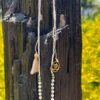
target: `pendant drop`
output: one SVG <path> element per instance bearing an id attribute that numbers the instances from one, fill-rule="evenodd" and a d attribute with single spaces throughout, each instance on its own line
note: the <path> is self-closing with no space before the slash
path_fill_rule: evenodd
<path id="1" fill-rule="evenodd" d="M 51 71 L 54 73 L 57 73 L 60 69 L 60 64 L 57 58 L 53 63 L 51 67 Z"/>

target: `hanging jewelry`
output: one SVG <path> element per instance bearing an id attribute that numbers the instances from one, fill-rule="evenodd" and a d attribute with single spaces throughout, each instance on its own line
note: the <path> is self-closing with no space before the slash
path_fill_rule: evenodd
<path id="1" fill-rule="evenodd" d="M 54 93 L 55 95 L 55 86 L 54 88 L 55 82 L 55 77 L 54 73 L 51 72 L 51 100 L 54 100 L 55 96 Z"/>
<path id="2" fill-rule="evenodd" d="M 31 71 L 30 72 L 31 76 L 32 75 L 36 73 L 39 73 L 39 57 L 38 52 L 35 52 L 34 57 L 34 58 Z"/>
<path id="3" fill-rule="evenodd" d="M 59 71 L 60 67 L 60 65 L 57 57 L 56 46 L 57 39 L 55 38 L 57 38 L 56 29 L 56 4 L 55 6 L 56 1 L 54 0 L 53 1 L 53 30 L 52 34 L 53 40 L 53 51 L 52 55 L 51 64 L 50 70 L 51 72 L 51 100 L 54 100 L 55 98 L 55 73 Z"/>
<path id="4" fill-rule="evenodd" d="M 37 28 L 38 32 L 38 41 L 37 39 L 38 43 L 38 47 L 39 61 L 39 68 L 38 81 L 38 99 L 40 100 L 44 99 L 42 97 L 42 82 L 41 75 L 40 71 L 41 73 L 40 68 L 40 29 L 41 15 L 41 0 L 38 0 L 38 30 Z"/>
<path id="5" fill-rule="evenodd" d="M 40 69 L 40 29 L 41 15 L 41 0 L 38 0 L 38 25 L 37 29 L 38 33 L 38 37 L 35 47 L 35 51 L 34 60 L 31 72 L 29 73 L 33 74 L 37 72 L 38 72 L 38 99 L 40 100 L 44 99 L 42 97 L 42 83 Z M 36 48 L 38 44 L 38 53 L 36 49 Z"/>
<path id="6" fill-rule="evenodd" d="M 56 58 L 51 67 L 51 71 L 54 73 L 57 73 L 60 69 L 60 64 L 57 58 Z"/>
<path id="7" fill-rule="evenodd" d="M 55 0 L 53 0 L 53 21 L 54 19 L 53 23 L 54 21 L 53 26 L 52 36 L 53 38 L 53 50 L 51 62 L 51 68 L 50 66 L 51 76 L 51 100 L 54 100 L 55 98 L 55 73 L 57 73 L 58 72 L 60 68 L 60 64 L 58 58 L 57 59 L 56 45 L 57 39 L 56 39 L 58 34 L 56 34 L 56 6 L 55 8 L 56 4 L 55 6 Z M 34 62 L 32 67 L 31 74 L 34 74 L 36 72 L 40 73 L 38 75 L 38 98 L 39 100 L 43 100 L 42 93 L 43 89 L 42 88 L 42 83 L 40 69 L 40 28 L 41 14 L 41 0 L 38 0 L 38 38 L 36 43 L 36 47 L 38 44 L 38 53 L 36 49 L 34 50 L 36 51 L 34 57 Z"/>

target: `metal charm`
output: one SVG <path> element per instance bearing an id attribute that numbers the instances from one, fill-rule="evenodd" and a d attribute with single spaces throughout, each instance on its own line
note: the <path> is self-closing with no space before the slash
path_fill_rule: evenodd
<path id="1" fill-rule="evenodd" d="M 53 73 L 57 73 L 60 69 L 60 65 L 59 61 L 55 60 L 57 61 L 54 61 L 53 65 L 51 66 L 51 70 Z"/>

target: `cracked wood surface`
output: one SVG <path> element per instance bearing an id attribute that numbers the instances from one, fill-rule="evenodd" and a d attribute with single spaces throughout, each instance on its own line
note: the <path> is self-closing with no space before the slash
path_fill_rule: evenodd
<path id="1" fill-rule="evenodd" d="M 6 82 L 5 80 L 6 88 L 6 100 L 38 100 L 37 89 L 37 74 L 31 76 L 30 73 L 31 68 L 34 55 L 34 49 L 36 41 L 37 35 L 36 36 L 37 30 L 36 32 L 37 20 L 37 0 L 18 0 L 17 7 L 14 12 L 23 13 L 27 18 L 27 20 L 23 22 L 19 22 L 15 23 L 4 20 L 3 23 L 4 42 L 5 62 L 5 76 Z M 58 28 L 60 22 L 59 19 L 61 14 L 65 14 L 66 24 L 69 26 L 62 30 L 63 31 L 59 34 L 59 38 L 57 41 L 57 50 L 58 56 L 61 66 L 61 67 L 60 71 L 56 74 L 55 93 L 55 100 L 80 100 L 82 99 L 81 92 L 81 53 L 82 49 L 81 32 L 81 28 L 80 7 L 80 0 L 56 0 L 57 16 L 57 26 Z M 45 34 L 51 31 L 52 27 L 52 2 L 49 0 L 42 0 L 42 10 L 43 20 L 41 23 L 41 72 L 43 87 L 43 100 L 50 100 L 50 75 L 50 66 L 52 51 L 52 39 L 50 36 L 48 39 L 47 44 L 44 44 L 46 38 Z M 5 12 L 9 9 L 8 7 L 11 3 L 14 0 L 2 0 L 3 15 L 4 17 Z M 26 23 L 28 19 L 30 16 L 33 17 L 33 22 L 34 26 L 30 28 L 26 27 Z"/>

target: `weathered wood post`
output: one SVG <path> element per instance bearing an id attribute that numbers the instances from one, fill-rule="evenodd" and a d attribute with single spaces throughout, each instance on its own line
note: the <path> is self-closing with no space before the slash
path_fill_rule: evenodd
<path id="1" fill-rule="evenodd" d="M 38 100 L 37 81 L 37 74 L 36 74 L 32 76 L 30 75 L 30 71 L 32 64 L 34 53 L 34 47 L 36 42 L 37 32 L 37 1 L 39 0 L 2 0 L 3 18 L 3 25 L 4 41 L 5 63 L 5 73 L 6 95 L 6 100 Z M 56 74 L 55 95 L 55 100 L 81 100 L 81 51 L 82 47 L 81 38 L 81 28 L 80 7 L 80 0 L 56 0 L 57 16 L 57 25 L 59 25 L 60 21 L 59 21 L 61 13 L 65 16 L 67 27 L 59 34 L 59 38 L 57 42 L 57 51 L 61 66 L 61 67 L 60 71 Z M 41 67 L 43 87 L 43 100 L 50 100 L 50 66 L 52 50 L 52 39 L 53 38 L 49 37 L 46 45 L 44 42 L 48 32 L 51 31 L 52 27 L 52 0 L 42 0 L 42 8 L 43 20 L 41 24 Z M 32 17 L 32 26 L 30 27 L 27 26 L 27 22 L 28 22 L 30 17 Z"/>

